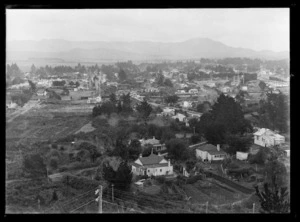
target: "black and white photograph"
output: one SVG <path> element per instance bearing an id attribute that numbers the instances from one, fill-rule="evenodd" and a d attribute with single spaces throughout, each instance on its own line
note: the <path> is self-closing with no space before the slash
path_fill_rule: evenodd
<path id="1" fill-rule="evenodd" d="M 290 66 L 290 7 L 240 8 L 73 8 L 14 7 L 5 7 L 5 70 L 6 74 L 5 151 L 5 214 L 291 214 L 290 195 L 290 80 L 292 76 Z"/>

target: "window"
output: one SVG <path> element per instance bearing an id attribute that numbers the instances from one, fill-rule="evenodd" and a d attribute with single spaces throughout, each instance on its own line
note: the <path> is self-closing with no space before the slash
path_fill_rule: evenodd
<path id="1" fill-rule="evenodd" d="M 150 172 L 149 168 L 147 171 Z"/>
<path id="2" fill-rule="evenodd" d="M 162 172 L 162 169 L 160 169 L 160 172 Z"/>

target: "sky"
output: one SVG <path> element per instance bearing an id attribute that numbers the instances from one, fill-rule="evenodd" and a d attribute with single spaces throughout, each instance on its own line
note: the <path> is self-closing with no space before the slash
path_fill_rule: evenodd
<path id="1" fill-rule="evenodd" d="M 288 51 L 290 47 L 289 42 L 289 8 L 263 8 L 259 9 L 249 8 L 247 9 L 6 9 L 6 30 L 7 40 L 27 40 L 60 39 L 75 41 L 143 41 L 166 42 L 178 42 L 200 37 L 205 38 L 209 38 L 223 43 L 229 46 L 247 48 L 257 50 Z"/>

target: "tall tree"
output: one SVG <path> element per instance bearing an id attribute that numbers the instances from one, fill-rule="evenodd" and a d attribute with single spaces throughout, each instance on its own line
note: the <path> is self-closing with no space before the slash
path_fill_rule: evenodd
<path id="1" fill-rule="evenodd" d="M 288 131 L 288 120 L 289 116 L 288 109 L 288 100 L 287 96 L 282 93 L 278 93 L 268 92 L 267 95 L 267 100 L 262 100 L 260 103 L 260 112 L 259 110 L 260 118 L 260 126 L 265 128 L 269 128 L 273 130 L 278 130 L 284 133 Z"/>
<path id="2" fill-rule="evenodd" d="M 121 82 L 126 80 L 127 79 L 127 75 L 125 71 L 122 69 L 121 68 L 118 74 L 119 79 Z"/>
<path id="3" fill-rule="evenodd" d="M 146 100 L 145 98 L 140 104 L 138 104 L 136 108 L 140 115 L 143 120 L 144 118 L 145 123 L 146 121 L 150 115 L 152 111 L 152 107 L 150 105 Z"/>
<path id="4" fill-rule="evenodd" d="M 108 163 L 107 162 L 103 164 L 103 176 L 105 180 L 111 184 L 114 184 L 116 189 L 120 189 L 125 191 L 129 189 L 131 184 L 132 178 L 131 166 L 128 165 L 127 161 L 121 161 L 118 165 L 117 169 L 115 169 Z"/>
<path id="5" fill-rule="evenodd" d="M 255 186 L 256 194 L 259 198 L 259 199 L 261 205 L 261 209 L 262 213 L 289 213 L 290 211 L 290 202 L 288 199 L 288 195 L 287 188 L 285 187 L 278 187 L 276 183 L 272 190 L 267 182 L 264 185 L 264 190 L 262 191 L 259 190 L 258 186 Z"/>

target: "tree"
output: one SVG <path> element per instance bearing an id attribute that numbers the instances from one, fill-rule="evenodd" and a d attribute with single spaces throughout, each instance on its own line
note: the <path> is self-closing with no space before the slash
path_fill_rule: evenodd
<path id="1" fill-rule="evenodd" d="M 57 169 L 58 165 L 58 159 L 56 158 L 52 158 L 51 157 L 50 162 L 49 164 L 52 169 Z"/>
<path id="2" fill-rule="evenodd" d="M 278 130 L 282 132 L 287 132 L 288 130 L 288 120 L 289 116 L 288 111 L 288 100 L 287 96 L 282 93 L 276 94 L 272 92 L 268 92 L 270 93 L 267 93 L 267 101 L 263 100 L 260 102 L 260 106 L 261 106 L 259 111 L 260 127 L 269 128 L 273 130 Z"/>
<path id="3" fill-rule="evenodd" d="M 117 102 L 117 99 L 115 93 L 111 93 L 109 97 L 109 99 L 115 106 Z"/>
<path id="4" fill-rule="evenodd" d="M 210 108 L 211 110 L 211 103 L 209 101 L 205 101 L 202 103 L 198 104 L 196 108 L 198 112 L 202 113 L 206 113 L 209 112 Z"/>
<path id="5" fill-rule="evenodd" d="M 36 85 L 30 80 L 28 80 L 31 90 L 31 91 L 33 94 L 36 90 Z"/>
<path id="6" fill-rule="evenodd" d="M 146 100 L 145 98 L 141 103 L 137 105 L 136 109 L 139 113 L 142 119 L 144 119 L 145 123 L 146 121 L 150 115 L 152 111 L 152 107 L 150 105 Z"/>
<path id="7" fill-rule="evenodd" d="M 164 80 L 165 82 L 164 76 L 160 73 L 159 73 L 156 78 L 156 80 L 155 80 L 157 85 L 159 86 L 163 86 L 164 84 Z"/>
<path id="8" fill-rule="evenodd" d="M 288 197 L 287 187 L 279 187 L 275 182 L 273 189 L 270 189 L 270 187 L 268 183 L 264 183 L 264 190 L 262 191 L 259 190 L 258 186 L 255 186 L 256 194 L 258 197 L 261 205 L 261 209 L 262 213 L 289 213 L 290 209 L 290 202 L 288 199 L 287 201 Z"/>
<path id="9" fill-rule="evenodd" d="M 140 140 L 135 139 L 131 141 L 129 146 L 128 149 L 128 158 L 131 160 L 136 160 L 138 158 L 142 151 L 141 144 L 139 141 Z"/>
<path id="10" fill-rule="evenodd" d="M 275 184 L 279 186 L 283 186 L 286 185 L 287 170 L 286 169 L 285 165 L 277 160 L 278 159 L 273 159 L 275 160 L 270 160 L 266 163 L 266 167 L 265 168 L 267 176 L 266 178 L 266 182 L 270 184 L 270 185 L 272 188 Z"/>
<path id="11" fill-rule="evenodd" d="M 165 98 L 165 102 L 167 103 L 171 103 L 172 104 L 177 103 L 177 102 L 179 99 L 180 98 L 176 95 L 171 95 L 173 96 L 168 96 Z"/>
<path id="12" fill-rule="evenodd" d="M 259 84 L 260 89 L 263 91 L 267 88 L 267 86 L 265 82 L 264 81 L 260 81 Z"/>
<path id="13" fill-rule="evenodd" d="M 77 89 L 80 85 L 80 84 L 77 80 L 75 84 L 75 85 Z"/>
<path id="14" fill-rule="evenodd" d="M 255 155 L 249 157 L 249 163 L 252 164 L 256 163 L 257 164 L 264 164 L 266 162 L 267 158 L 267 154 L 265 150 L 264 149 L 260 149 Z"/>
<path id="15" fill-rule="evenodd" d="M 165 79 L 164 84 L 165 86 L 169 87 L 173 87 L 173 84 L 171 80 L 169 79 Z"/>
<path id="16" fill-rule="evenodd" d="M 25 156 L 23 162 L 23 168 L 25 172 L 29 173 L 32 177 L 36 177 L 47 176 L 47 167 L 42 156 L 39 154 L 29 154 Z"/>
<path id="17" fill-rule="evenodd" d="M 131 103 L 130 93 L 126 94 L 127 95 L 123 94 L 121 97 L 122 111 L 124 113 L 128 113 L 132 112 Z"/>
<path id="18" fill-rule="evenodd" d="M 228 145 L 227 149 L 225 149 L 226 152 L 230 154 L 236 154 L 237 151 L 243 152 L 247 152 L 249 149 L 252 143 L 252 138 L 250 137 L 243 137 L 236 135 L 227 135 L 226 140 L 226 142 Z"/>
<path id="19" fill-rule="evenodd" d="M 173 159 L 178 160 L 185 160 L 189 157 L 187 149 L 186 144 L 185 142 L 179 139 L 172 139 L 166 143 L 166 146 L 168 153 Z"/>
<path id="20" fill-rule="evenodd" d="M 110 184 L 114 184 L 116 189 L 125 190 L 123 191 L 129 190 L 132 179 L 132 175 L 131 168 L 128 164 L 127 161 L 121 161 L 118 165 L 117 169 L 114 169 L 109 162 L 104 162 L 103 165 L 103 178 Z"/>
<path id="21" fill-rule="evenodd" d="M 126 80 L 127 79 L 127 75 L 125 71 L 122 69 L 121 68 L 118 74 L 119 79 L 121 82 Z"/>
<path id="22" fill-rule="evenodd" d="M 33 63 L 31 67 L 30 73 L 35 74 L 36 74 L 37 69 L 36 68 Z"/>

